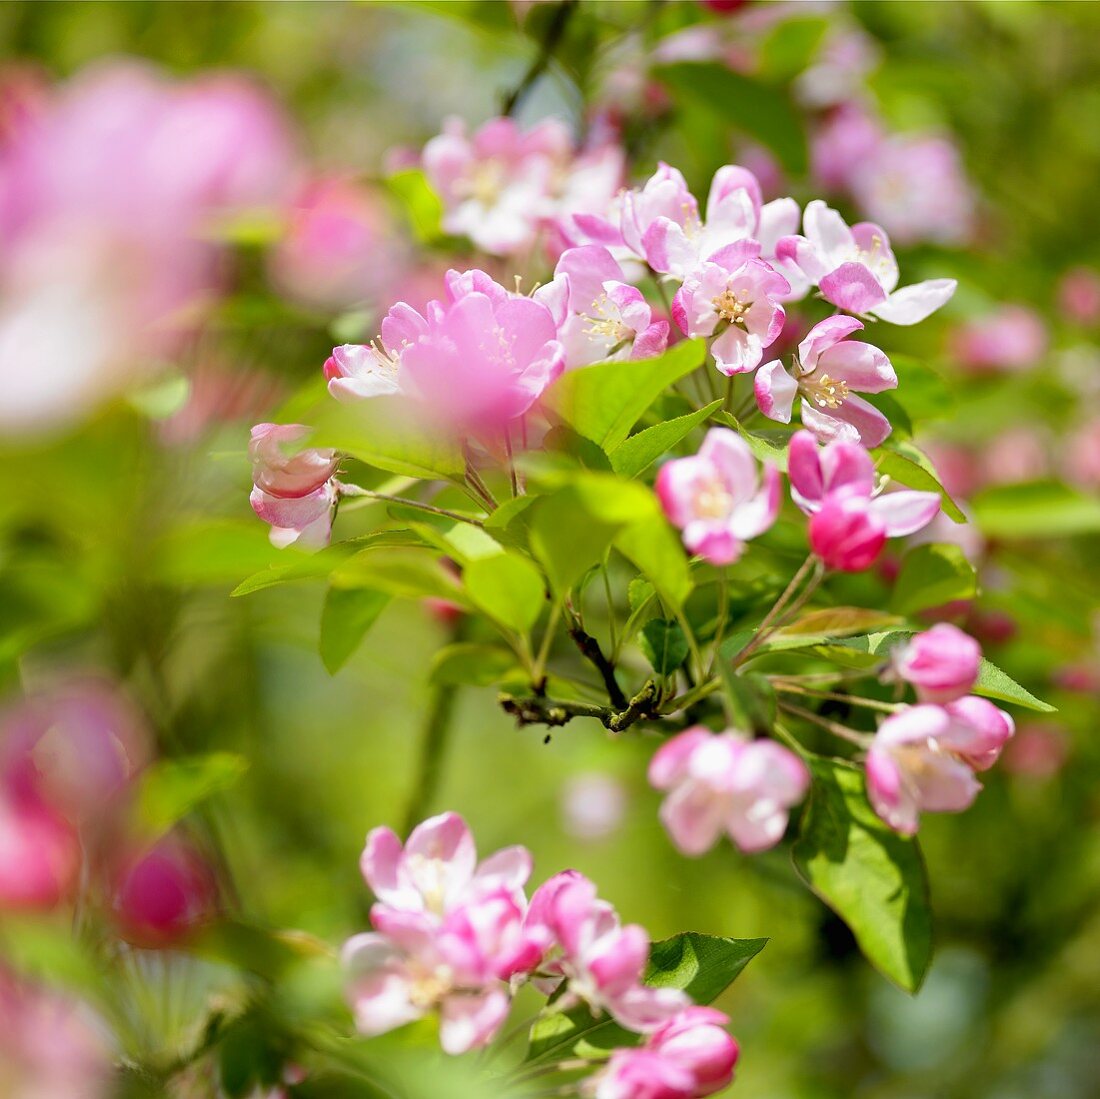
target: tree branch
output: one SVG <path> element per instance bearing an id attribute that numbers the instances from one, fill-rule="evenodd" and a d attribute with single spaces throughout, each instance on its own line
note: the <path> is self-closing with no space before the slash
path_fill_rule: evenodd
<path id="1" fill-rule="evenodd" d="M 654 680 L 649 680 L 637 694 L 620 708 L 607 707 L 579 702 L 559 700 L 536 696 L 519 697 L 505 694 L 499 695 L 499 702 L 504 711 L 515 717 L 519 726 L 538 724 L 554 727 L 564 726 L 577 717 L 590 717 L 598 720 L 611 732 L 620 732 L 641 721 L 658 719 L 662 716 L 659 709 L 659 690 Z"/>
<path id="2" fill-rule="evenodd" d="M 583 656 L 597 669 L 604 683 L 611 706 L 618 711 L 627 708 L 628 701 L 616 678 L 614 665 L 605 657 L 596 639 L 587 633 L 574 618 L 568 632 Z"/>
<path id="3" fill-rule="evenodd" d="M 519 83 L 504 99 L 501 113 L 506 116 L 512 115 L 531 88 L 547 69 L 554 54 L 562 39 L 570 19 L 577 5 L 577 0 L 563 0 L 555 11 L 547 28 L 538 52 Z"/>

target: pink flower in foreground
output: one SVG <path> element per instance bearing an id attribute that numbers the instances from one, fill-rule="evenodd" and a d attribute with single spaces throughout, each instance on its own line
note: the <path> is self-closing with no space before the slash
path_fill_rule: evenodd
<path id="1" fill-rule="evenodd" d="M 652 310 L 640 291 L 626 283 L 622 268 L 605 247 L 590 245 L 566 250 L 558 261 L 554 274 L 567 276 L 559 281 L 566 298 L 566 319 L 559 329 L 559 338 L 565 350 L 567 369 L 609 359 L 641 359 L 655 357 L 665 350 L 668 341 L 669 327 L 667 320 L 654 319 Z"/>
<path id="2" fill-rule="evenodd" d="M 759 364 L 765 348 L 774 343 L 784 328 L 785 313 L 780 302 L 790 291 L 790 283 L 770 265 L 758 259 L 745 257 L 745 248 L 735 246 L 701 265 L 690 273 L 673 299 L 672 313 L 679 326 L 689 336 L 714 337 L 709 347 L 717 367 L 726 376 L 754 370 Z"/>
<path id="3" fill-rule="evenodd" d="M 981 647 L 972 637 L 949 623 L 941 623 L 924 632 L 916 635 L 906 644 L 891 654 L 892 667 L 897 675 L 914 686 L 921 701 L 943 703 L 959 699 L 970 691 L 977 679 L 981 661 Z"/>
<path id="4" fill-rule="evenodd" d="M 565 979 L 565 1003 L 585 1001 L 597 1015 L 605 1011 L 624 1027 L 642 1033 L 656 1029 L 689 1005 L 686 995 L 677 989 L 647 987 L 640 982 L 649 955 L 649 937 L 640 925 L 622 925 L 613 907 L 597 897 L 595 884 L 572 870 L 549 879 L 533 896 L 526 920 L 532 939 L 551 943 L 549 960 L 543 960 L 540 969 Z"/>
<path id="5" fill-rule="evenodd" d="M 800 430 L 793 435 L 789 445 L 788 470 L 793 500 L 802 511 L 811 516 L 809 533 L 812 549 L 831 567 L 846 571 L 860 571 L 873 565 L 887 538 L 912 534 L 932 521 L 940 511 L 940 494 L 907 490 L 876 494 L 873 462 L 863 445 L 840 439 L 819 447 L 812 433 Z"/>
<path id="6" fill-rule="evenodd" d="M 479 863 L 474 838 L 462 817 L 451 811 L 424 821 L 415 828 L 404 845 L 390 828 L 378 827 L 369 832 L 360 863 L 364 878 L 381 905 L 388 909 L 441 917 L 472 895 L 501 887 L 520 893 L 530 874 L 531 858 L 526 848 L 519 846 L 504 848 Z"/>
<path id="7" fill-rule="evenodd" d="M 250 502 L 255 513 L 273 528 L 271 535 L 273 543 L 284 546 L 294 542 L 309 546 L 323 545 L 328 542 L 337 492 L 334 474 L 339 461 L 335 452 L 328 449 L 307 448 L 294 451 L 294 445 L 309 435 L 309 428 L 304 425 L 280 425 L 266 423 L 253 426 L 248 452 L 253 464 L 253 487 Z"/>
<path id="8" fill-rule="evenodd" d="M 0 909 L 49 909 L 58 904 L 74 884 L 80 863 L 80 846 L 76 833 L 70 825 L 38 800 L 0 792 Z"/>
<path id="9" fill-rule="evenodd" d="M 731 1082 L 739 1053 L 737 1042 L 723 1029 L 730 1021 L 724 1013 L 711 1008 L 692 1006 L 678 1014 L 650 1035 L 639 1049 L 618 1049 L 595 1080 L 594 1099 L 699 1099 L 721 1090 Z"/>
<path id="10" fill-rule="evenodd" d="M 683 533 L 683 541 L 689 551 L 718 566 L 731 564 L 740 557 L 745 542 L 770 528 L 778 514 L 780 483 L 778 472 L 767 463 L 760 469 L 747 444 L 734 432 L 725 428 L 711 428 L 696 456 L 671 460 L 663 465 L 658 475 L 655 488 L 666 515 Z"/>
<path id="11" fill-rule="evenodd" d="M 758 407 L 769 419 L 790 423 L 795 397 L 801 397 L 801 416 L 803 425 L 822 441 L 837 439 L 860 441 L 869 448 L 881 444 L 891 431 L 891 424 L 880 411 L 855 392 L 879 393 L 897 387 L 897 376 L 887 356 L 873 345 L 846 338 L 865 327 L 853 317 L 833 316 L 815 325 L 799 345 L 792 372 L 788 373 L 778 359 L 761 366 L 754 380 L 754 390 Z"/>
<path id="12" fill-rule="evenodd" d="M 898 290 L 899 269 L 886 232 L 880 226 L 865 222 L 849 227 L 837 212 L 819 199 L 807 204 L 803 219 L 804 236 L 789 236 L 777 242 L 776 255 L 782 261 L 794 264 L 812 284 L 818 286 L 825 300 L 850 313 L 859 314 L 870 313 L 893 324 L 912 325 L 925 319 L 950 299 L 957 285 L 954 279 L 927 280 Z"/>
<path id="13" fill-rule="evenodd" d="M 1015 371 L 1037 365 L 1047 350 L 1048 334 L 1042 318 L 1032 309 L 1018 305 L 1006 305 L 985 316 L 968 321 L 955 332 L 951 342 L 951 351 L 963 366 L 974 372 Z"/>
<path id="14" fill-rule="evenodd" d="M 997 761 L 1004 746 L 1014 736 L 1015 726 L 1011 716 L 984 698 L 971 695 L 948 702 L 944 707 L 951 720 L 951 727 L 940 743 L 951 750 L 977 772 L 988 770 Z"/>
<path id="15" fill-rule="evenodd" d="M 920 812 L 958 812 L 970 807 L 981 788 L 971 766 L 959 752 L 960 744 L 970 745 L 980 739 L 980 735 L 961 726 L 944 707 L 927 704 L 904 708 L 886 719 L 878 729 L 868 753 L 866 764 L 868 794 L 876 813 L 893 829 L 904 834 L 917 832 Z"/>
<path id="16" fill-rule="evenodd" d="M 780 841 L 786 829 L 790 807 L 803 799 L 809 784 L 809 773 L 797 756 L 771 740 L 749 740 L 731 731 L 717 735 L 698 725 L 669 740 L 655 754 L 649 766 L 649 784 L 669 793 L 661 808 L 661 819 L 679 851 L 695 857 L 709 850 L 724 832 L 741 851 L 752 852 L 768 849 Z"/>

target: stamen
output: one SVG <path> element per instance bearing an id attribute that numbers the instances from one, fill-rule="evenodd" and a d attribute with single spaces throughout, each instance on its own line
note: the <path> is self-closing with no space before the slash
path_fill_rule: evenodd
<path id="1" fill-rule="evenodd" d="M 744 327 L 744 317 L 753 304 L 752 302 L 742 303 L 731 289 L 728 288 L 711 300 L 712 304 L 719 318 L 732 324 L 737 324 Z"/>
<path id="2" fill-rule="evenodd" d="M 799 386 L 805 397 L 821 408 L 837 409 L 849 395 L 849 388 L 846 381 L 838 379 L 832 379 L 827 373 L 823 373 L 819 378 L 815 378 L 811 375 L 803 377 L 799 382 Z"/>

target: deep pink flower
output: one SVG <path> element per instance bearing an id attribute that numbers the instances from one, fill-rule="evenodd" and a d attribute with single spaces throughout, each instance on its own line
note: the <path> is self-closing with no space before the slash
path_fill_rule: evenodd
<path id="1" fill-rule="evenodd" d="M 889 421 L 879 410 L 854 393 L 861 392 L 877 393 L 898 387 L 897 376 L 887 356 L 871 344 L 847 340 L 850 335 L 863 329 L 863 324 L 853 317 L 833 316 L 815 325 L 799 345 L 790 374 L 777 359 L 760 368 L 754 380 L 754 390 L 758 407 L 769 418 L 785 423 L 790 423 L 795 397 L 801 397 L 801 421 L 821 442 L 836 439 L 859 441 L 869 447 L 880 445 L 892 430 Z"/>
<path id="2" fill-rule="evenodd" d="M 725 428 L 711 428 L 696 456 L 669 461 L 661 467 L 655 488 L 666 515 L 673 524 L 682 530 L 684 545 L 693 553 L 716 565 L 729 565 L 739 558 L 745 542 L 769 529 L 774 522 L 779 508 L 780 479 L 777 470 L 766 464 L 760 469 L 747 444 L 734 432 Z"/>
<path id="3" fill-rule="evenodd" d="M 973 319 L 960 326 L 953 336 L 950 350 L 963 366 L 974 372 L 1016 371 L 1037 365 L 1047 350 L 1049 339 L 1046 327 L 1040 315 L 1030 308 L 1019 305 L 1004 305 L 985 316 Z"/>
<path id="4" fill-rule="evenodd" d="M 659 749 L 649 764 L 649 781 L 655 788 L 669 792 L 661 808 L 661 818 L 674 843 L 685 855 L 698 856 L 710 849 L 724 832 L 742 851 L 753 852 L 770 848 L 780 841 L 786 829 L 790 807 L 800 801 L 809 786 L 809 775 L 804 765 L 792 752 L 770 740 L 749 740 L 732 732 L 716 735 L 699 725 L 675 736 Z"/>
<path id="5" fill-rule="evenodd" d="M 309 428 L 300 424 L 284 425 L 266 423 L 253 426 L 249 449 L 253 467 L 253 489 L 249 500 L 255 513 L 273 528 L 271 535 L 273 543 L 283 546 L 296 542 L 304 546 L 324 545 L 328 542 L 338 490 L 334 475 L 338 462 L 335 452 L 329 449 L 307 448 L 294 450 L 294 445 L 309 435 Z"/>
<path id="6" fill-rule="evenodd" d="M 380 903 L 388 909 L 427 914 L 441 918 L 472 895 L 503 888 L 519 893 L 530 875 L 532 858 L 526 848 L 519 846 L 505 848 L 479 863 L 473 836 L 462 817 L 451 811 L 424 821 L 415 828 L 404 845 L 390 828 L 378 827 L 369 832 L 360 863 L 364 878 Z"/>
<path id="7" fill-rule="evenodd" d="M 850 313 L 859 314 L 870 313 L 893 324 L 912 325 L 923 320 L 949 300 L 957 285 L 954 279 L 929 280 L 896 290 L 899 273 L 886 231 L 873 223 L 865 222 L 849 227 L 837 212 L 819 199 L 807 204 L 803 219 L 804 236 L 789 236 L 778 242 L 776 253 L 779 260 L 795 264 L 811 283 L 818 286 L 825 300 Z"/>
<path id="8" fill-rule="evenodd" d="M 80 847 L 76 832 L 64 819 L 38 800 L 0 790 L 0 909 L 51 909 L 66 895 L 74 884 L 80 863 Z"/>
<path id="9" fill-rule="evenodd" d="M 759 365 L 765 348 L 774 342 L 782 332 L 785 316 L 780 300 L 791 291 L 789 282 L 770 265 L 758 259 L 746 258 L 744 250 L 735 245 L 728 252 L 700 265 L 687 277 L 675 296 L 672 309 L 673 317 L 688 336 L 714 337 L 709 347 L 717 367 L 723 374 L 730 375 L 751 371 Z"/>
<path id="10" fill-rule="evenodd" d="M 607 1011 L 624 1027 L 642 1033 L 656 1029 L 689 1005 L 686 996 L 677 989 L 647 987 L 640 982 L 649 953 L 649 937 L 639 925 L 622 925 L 613 907 L 597 897 L 595 885 L 576 871 L 567 871 L 550 879 L 533 894 L 527 917 L 527 930 L 532 941 L 543 941 L 547 955 L 538 968 L 565 980 L 565 1002 L 586 1001 L 596 1014 Z"/>
<path id="11" fill-rule="evenodd" d="M 567 369 L 609 359 L 643 359 L 657 356 L 667 347 L 669 328 L 668 321 L 653 318 L 653 311 L 640 291 L 626 283 L 623 269 L 604 246 L 590 245 L 566 250 L 558 261 L 554 274 L 566 277 L 559 280 L 561 293 L 565 295 L 565 320 L 559 328 L 559 338 L 565 349 Z"/>
<path id="12" fill-rule="evenodd" d="M 887 718 L 878 729 L 866 760 L 868 794 L 876 813 L 893 829 L 904 834 L 916 833 L 921 812 L 958 812 L 970 807 L 981 788 L 970 766 L 952 749 L 951 736 L 959 736 L 951 716 L 944 707 L 922 704 L 904 709 Z"/>
<path id="13" fill-rule="evenodd" d="M 959 699 L 970 691 L 977 679 L 981 661 L 981 647 L 972 637 L 949 623 L 941 623 L 924 632 L 916 635 L 907 643 L 892 653 L 892 666 L 897 675 L 914 686 L 920 701 L 944 703 Z"/>
<path id="14" fill-rule="evenodd" d="M 808 533 L 811 550 L 831 569 L 847 572 L 864 571 L 873 565 L 885 545 L 887 534 L 885 522 L 872 508 L 873 501 L 856 488 L 844 487 L 828 493 L 815 513 L 811 516 L 808 526 Z"/>
<path id="15" fill-rule="evenodd" d="M 941 510 L 939 493 L 908 490 L 876 493 L 873 461 L 864 447 L 857 443 L 837 439 L 820 448 L 810 431 L 798 431 L 792 437 L 789 445 L 788 466 L 792 497 L 797 506 L 808 515 L 815 516 L 824 509 L 833 494 L 847 493 L 864 502 L 866 507 L 829 505 L 834 517 L 819 528 L 818 537 L 832 549 L 843 543 L 842 531 L 846 529 L 858 540 L 861 529 L 873 544 L 879 536 L 875 533 L 880 527 L 884 537 L 897 537 L 911 534 L 929 524 Z M 859 518 L 865 510 L 868 518 L 866 522 Z"/>

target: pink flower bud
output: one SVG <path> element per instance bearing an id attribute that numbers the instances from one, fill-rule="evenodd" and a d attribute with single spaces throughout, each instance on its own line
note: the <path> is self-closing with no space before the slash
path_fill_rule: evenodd
<path id="1" fill-rule="evenodd" d="M 265 494 L 282 499 L 297 499 L 309 496 L 325 486 L 336 470 L 338 460 L 333 450 L 312 448 L 299 449 L 296 445 L 309 435 L 310 429 L 304 425 L 297 424 L 281 425 L 263 422 L 252 428 L 248 454 L 253 464 L 253 484 Z"/>
<path id="2" fill-rule="evenodd" d="M 169 947 L 185 938 L 214 915 L 216 887 L 211 870 L 194 849 L 177 838 L 167 837 L 153 846 L 124 860 L 116 875 L 113 907 L 122 938 L 137 945 L 153 948 Z"/>
<path id="3" fill-rule="evenodd" d="M 916 688 L 918 698 L 923 702 L 948 702 L 966 695 L 976 682 L 981 662 L 981 648 L 975 640 L 957 627 L 947 623 L 941 623 L 913 637 L 908 643 L 893 654 L 892 663 L 897 674 Z"/>
<path id="4" fill-rule="evenodd" d="M 807 527 L 812 550 L 830 568 L 847 572 L 857 572 L 870 568 L 878 557 L 888 537 L 884 523 L 875 513 L 868 498 L 856 489 L 840 489 L 825 496 L 818 511 L 811 518 Z"/>
<path id="5" fill-rule="evenodd" d="M 951 719 L 951 729 L 941 738 L 941 743 L 979 772 L 987 770 L 996 762 L 1005 744 L 1014 735 L 1015 727 L 1011 716 L 986 699 L 976 696 L 967 696 L 948 703 L 943 707 Z"/>

